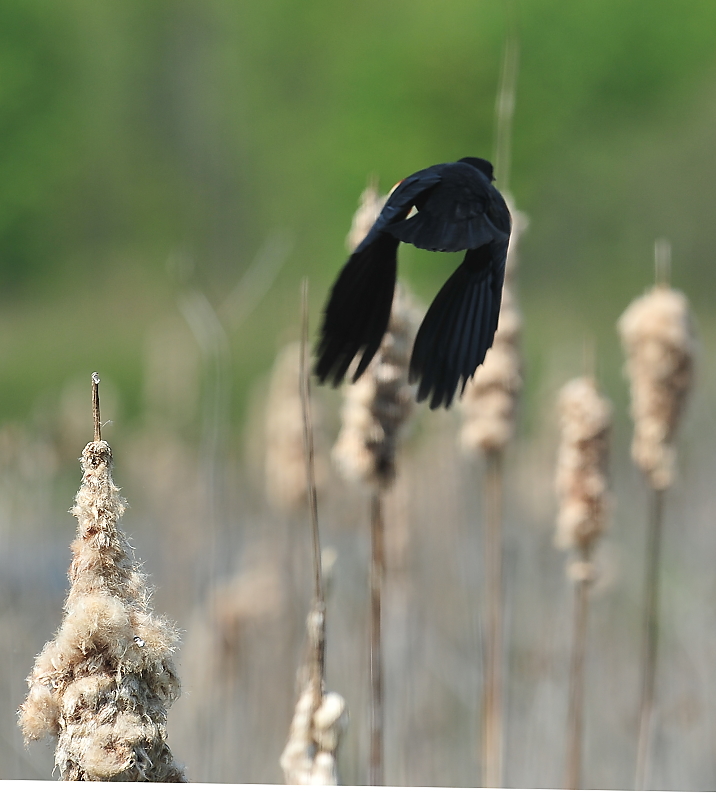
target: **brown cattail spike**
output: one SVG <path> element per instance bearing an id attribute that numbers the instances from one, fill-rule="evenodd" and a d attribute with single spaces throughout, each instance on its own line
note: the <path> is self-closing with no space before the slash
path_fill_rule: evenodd
<path id="1" fill-rule="evenodd" d="M 633 301 L 619 319 L 618 327 L 626 357 L 626 370 L 631 386 L 631 412 L 634 422 L 634 435 L 632 443 L 632 457 L 654 489 L 664 489 L 673 483 L 675 455 L 673 440 L 693 379 L 695 344 L 687 299 L 682 293 L 664 285 L 656 285 L 650 291 Z"/>
<path id="2" fill-rule="evenodd" d="M 396 289 L 389 326 L 378 353 L 363 376 L 345 389 L 345 401 L 342 412 L 343 427 L 333 449 L 333 458 L 342 474 L 349 480 L 361 481 L 373 486 L 388 487 L 394 479 L 396 450 L 403 429 L 414 408 L 414 388 L 408 383 L 408 369 L 411 350 L 417 324 L 417 314 L 413 303 L 406 290 L 399 284 Z"/>
<path id="3" fill-rule="evenodd" d="M 492 348 L 488 352 L 484 362 L 467 385 L 460 406 L 464 419 L 460 436 L 461 446 L 465 452 L 484 451 L 502 451 L 513 437 L 517 400 L 522 386 L 521 365 L 519 343 L 522 321 L 511 288 L 506 284 L 504 288 L 499 322 Z"/>
<path id="4" fill-rule="evenodd" d="M 179 636 L 171 622 L 152 613 L 149 602 L 150 592 L 126 536 L 117 525 L 126 505 L 111 477 L 112 455 L 108 443 L 100 440 L 89 443 L 82 453 L 83 478 L 72 513 L 78 520 L 78 533 L 72 545 L 73 558 L 69 573 L 71 585 L 60 630 L 39 655 L 28 679 L 29 693 L 19 712 L 19 720 L 26 742 L 49 735 L 57 737 L 55 761 L 62 780 L 185 782 L 182 768 L 176 764 L 166 741 L 167 710 L 181 692 L 172 657 Z"/>
<path id="5" fill-rule="evenodd" d="M 606 471 L 611 420 L 611 404 L 598 393 L 593 378 L 577 378 L 567 383 L 560 392 L 559 403 L 561 438 L 557 464 L 556 487 L 560 503 L 555 544 L 562 549 L 580 549 L 591 546 L 603 533 L 607 522 L 609 506 Z"/>
<path id="6" fill-rule="evenodd" d="M 266 404 L 265 431 L 266 438 L 265 465 L 266 494 L 272 505 L 281 511 L 291 513 L 306 507 L 307 486 L 304 453 L 303 424 L 300 383 L 301 343 L 291 342 L 279 352 L 272 371 Z M 324 485 L 327 473 L 326 460 L 317 446 L 314 458 L 314 475 L 318 491 Z M 312 398 L 313 431 L 320 444 L 321 410 L 317 402 Z"/>
<path id="7" fill-rule="evenodd" d="M 361 195 L 358 208 L 353 217 L 350 231 L 346 240 L 346 247 L 352 253 L 363 240 L 378 217 L 388 195 L 381 195 L 378 190 L 377 179 L 371 178 L 366 188 Z"/>
<path id="8" fill-rule="evenodd" d="M 488 351 L 485 360 L 467 384 L 460 405 L 464 420 L 460 434 L 460 443 L 464 452 L 501 452 L 514 436 L 517 405 L 522 386 L 522 360 L 520 350 L 522 319 L 517 301 L 515 288 L 517 268 L 519 240 L 528 226 L 528 217 L 516 208 L 509 194 L 506 198 L 513 220 L 513 224 L 506 264 L 506 276 L 503 291 L 499 321 L 492 348 Z"/>

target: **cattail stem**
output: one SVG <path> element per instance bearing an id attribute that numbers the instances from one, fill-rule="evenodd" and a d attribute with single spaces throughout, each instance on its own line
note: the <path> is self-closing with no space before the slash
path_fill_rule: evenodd
<path id="1" fill-rule="evenodd" d="M 300 388 L 303 425 L 306 471 L 309 507 L 312 533 L 314 572 L 314 597 L 317 602 L 323 603 L 323 593 L 321 571 L 320 542 L 318 527 L 317 506 L 317 497 L 315 476 L 313 435 L 310 408 L 310 391 L 306 352 L 308 345 L 308 281 L 304 280 L 302 286 L 302 344 L 300 356 Z"/>
<path id="2" fill-rule="evenodd" d="M 314 577 L 314 593 L 312 607 L 307 619 L 308 647 L 307 668 L 303 667 L 298 671 L 301 692 L 295 709 L 288 740 L 279 761 L 287 784 L 338 785 L 336 753 L 340 737 L 347 721 L 345 702 L 337 693 L 325 693 L 325 605 L 319 532 L 318 525 L 313 435 L 311 416 L 307 350 L 308 344 L 308 281 L 304 279 L 302 285 L 302 333 L 299 376 L 306 478 L 312 530 Z"/>
<path id="3" fill-rule="evenodd" d="M 306 479 L 312 536 L 314 576 L 314 610 L 318 613 L 325 624 L 325 608 L 321 562 L 321 553 L 317 509 L 317 497 L 314 462 L 314 448 L 310 401 L 309 375 L 307 365 L 308 331 L 308 280 L 304 279 L 302 285 L 302 337 L 300 357 L 300 388 L 306 472 Z M 325 633 L 318 636 L 318 648 L 316 660 L 317 673 L 315 677 L 322 692 L 325 670 Z"/>
<path id="4" fill-rule="evenodd" d="M 500 190 L 504 193 L 509 186 L 512 128 L 515 104 L 515 96 L 519 65 L 519 45 L 514 4 L 510 4 L 508 9 L 509 17 L 509 28 L 505 43 L 496 103 L 495 124 L 495 172 L 499 185 Z"/>
<path id="5" fill-rule="evenodd" d="M 659 591 L 664 489 L 652 489 L 651 507 L 647 540 L 643 641 L 641 664 L 641 694 L 635 782 L 635 790 L 645 790 L 648 774 L 652 719 L 654 702 L 659 626 Z"/>
<path id="6" fill-rule="evenodd" d="M 94 428 L 94 441 L 97 442 L 101 440 L 101 423 L 100 412 L 99 389 L 100 378 L 97 372 L 93 372 L 91 377 L 92 383 L 92 404 Z"/>
<path id="7" fill-rule="evenodd" d="M 581 786 L 582 753 L 585 683 L 585 669 L 588 611 L 588 599 L 590 583 L 591 550 L 586 546 L 580 553 L 580 573 L 575 574 L 574 608 L 572 650 L 569 679 L 569 694 L 567 720 L 567 738 L 565 776 L 565 790 L 579 790 Z"/>
<path id="8" fill-rule="evenodd" d="M 375 786 L 383 785 L 383 685 L 381 639 L 381 613 L 382 587 L 385 569 L 384 556 L 384 532 L 381 489 L 375 489 L 371 499 L 371 560 L 370 583 L 371 606 L 370 645 L 371 711 L 370 732 L 370 785 Z"/>
<path id="9" fill-rule="evenodd" d="M 487 601 L 487 640 L 485 674 L 483 689 L 483 731 L 482 738 L 483 760 L 483 787 L 501 788 L 502 778 L 502 748 L 503 726 L 502 701 L 502 656 L 503 652 L 502 605 L 502 509 L 503 475 L 501 450 L 491 450 L 486 453 L 485 499 L 486 517 L 485 555 Z"/>

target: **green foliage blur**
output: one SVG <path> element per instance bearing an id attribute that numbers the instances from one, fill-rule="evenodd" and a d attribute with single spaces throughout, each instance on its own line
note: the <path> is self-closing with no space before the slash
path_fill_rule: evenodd
<path id="1" fill-rule="evenodd" d="M 272 236 L 286 236 L 293 244 L 276 282 L 230 334 L 233 419 L 241 420 L 250 381 L 267 369 L 279 344 L 298 329 L 299 280 L 311 278 L 313 327 L 330 283 L 346 257 L 344 239 L 360 193 L 370 175 L 378 175 L 383 190 L 423 166 L 471 155 L 493 155 L 495 91 L 511 12 L 515 16 L 521 49 L 510 190 L 532 221 L 522 256 L 521 293 L 527 323 L 525 346 L 535 379 L 551 347 L 572 338 L 577 369 L 583 334 L 597 337 L 608 377 L 619 373 L 614 321 L 631 298 L 651 282 L 653 240 L 666 235 L 674 244 L 673 284 L 689 292 L 705 330 L 708 326 L 716 280 L 711 264 L 715 233 L 711 218 L 716 198 L 716 166 L 712 133 L 716 115 L 716 5 L 710 0 L 527 0 L 517 1 L 341 0 L 4 0 L 0 13 L 0 420 L 25 417 L 52 402 L 66 382 L 98 370 L 116 384 L 127 422 L 141 413 L 145 336 L 157 319 L 178 315 L 177 296 L 192 287 L 218 307 Z M 400 271 L 426 303 L 444 280 L 454 261 L 404 248 Z"/>

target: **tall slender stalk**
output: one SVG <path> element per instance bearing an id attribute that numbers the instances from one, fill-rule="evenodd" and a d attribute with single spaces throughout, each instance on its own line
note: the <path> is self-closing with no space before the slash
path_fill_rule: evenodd
<path id="1" fill-rule="evenodd" d="M 300 693 L 289 732 L 289 737 L 280 759 L 280 763 L 287 784 L 338 785 L 337 760 L 337 749 L 347 722 L 346 702 L 338 693 L 325 691 L 325 607 L 314 466 L 314 449 L 310 399 L 309 371 L 307 367 L 308 327 L 308 283 L 305 279 L 302 284 L 302 334 L 299 377 L 303 426 L 306 479 L 312 534 L 314 578 L 312 607 L 306 622 L 308 641 L 307 661 L 299 670 Z"/>
<path id="2" fill-rule="evenodd" d="M 503 744 L 502 681 L 503 642 L 502 534 L 502 506 L 503 484 L 502 455 L 501 450 L 491 450 L 486 453 L 485 501 L 486 515 L 485 558 L 486 574 L 487 638 L 485 673 L 483 688 L 482 758 L 483 768 L 483 787 L 492 788 L 501 787 L 502 781 Z"/>
<path id="3" fill-rule="evenodd" d="M 100 379 L 97 372 L 93 372 L 91 377 L 92 391 L 92 407 L 93 415 L 94 437 L 94 442 L 97 442 L 101 440 L 101 421 L 100 410 L 99 387 Z"/>
<path id="4" fill-rule="evenodd" d="M 315 613 L 321 615 L 323 632 L 319 637 L 316 665 L 318 671 L 316 678 L 322 691 L 325 668 L 325 608 L 322 575 L 321 553 L 317 509 L 317 496 L 314 463 L 314 449 L 312 423 L 310 408 L 310 396 L 309 373 L 307 366 L 308 328 L 308 282 L 305 278 L 302 284 L 302 335 L 300 365 L 300 387 L 303 422 L 307 488 L 312 538 L 314 581 L 313 604 Z"/>
<path id="5" fill-rule="evenodd" d="M 585 680 L 584 676 L 585 670 L 588 610 L 588 596 L 591 579 L 590 569 L 591 563 L 590 547 L 584 547 L 580 559 L 581 573 L 575 575 L 574 606 L 572 650 L 569 679 L 569 698 L 568 702 L 566 759 L 564 789 L 577 790 L 581 788 Z"/>
<path id="6" fill-rule="evenodd" d="M 641 666 L 641 693 L 639 717 L 639 727 L 635 776 L 635 790 L 645 790 L 649 773 L 650 749 L 654 701 L 659 632 L 659 600 L 663 507 L 665 489 L 653 488 L 651 492 L 651 507 L 647 540 L 645 594 L 644 599 L 644 621 Z"/>
<path id="7" fill-rule="evenodd" d="M 517 30 L 516 10 L 513 3 L 508 3 L 508 9 L 509 15 L 508 30 L 505 43 L 495 110 L 495 172 L 497 184 L 503 193 L 509 189 L 509 184 L 511 161 L 512 123 L 514 115 L 516 86 L 519 67 L 519 40 Z"/>
<path id="8" fill-rule="evenodd" d="M 467 417 L 462 434 L 463 447 L 469 451 L 480 447 L 485 455 L 485 529 L 486 619 L 487 634 L 482 701 L 482 787 L 501 787 L 503 776 L 503 609 L 502 540 L 503 449 L 513 434 L 515 400 L 521 386 L 519 358 L 517 343 L 521 324 L 514 299 L 506 283 L 502 301 L 501 322 L 493 347 L 496 352 L 502 347 L 502 359 L 489 351 L 484 365 L 472 380 L 462 405 Z M 500 190 L 504 193 L 508 191 L 510 177 L 512 128 L 519 63 L 519 46 L 514 3 L 508 3 L 508 31 L 505 43 L 495 109 L 495 172 Z M 515 245 L 525 225 L 524 218 L 520 217 L 511 242 L 507 271 L 510 277 L 514 277 Z"/>
<path id="9" fill-rule="evenodd" d="M 647 535 L 647 558 L 641 670 L 641 688 L 635 781 L 636 789 L 644 789 L 648 781 L 650 743 L 652 735 L 655 684 L 658 650 L 659 578 L 664 494 L 675 478 L 676 449 L 674 441 L 677 427 L 693 382 L 695 344 L 688 302 L 684 294 L 669 287 L 670 267 L 670 243 L 662 238 L 655 243 L 655 261 L 656 283 L 653 288 L 632 302 L 619 319 L 618 328 L 626 358 L 626 368 L 631 388 L 631 414 L 635 425 L 631 449 L 632 459 L 644 474 L 651 492 L 650 520 Z"/>
<path id="10" fill-rule="evenodd" d="M 370 734 L 369 785 L 382 785 L 384 781 L 383 746 L 384 712 L 382 646 L 382 596 L 386 568 L 384 539 L 383 498 L 396 477 L 396 452 L 400 436 L 415 404 L 414 391 L 408 381 L 409 358 L 417 324 L 414 306 L 406 290 L 398 283 L 393 303 L 389 325 L 378 352 L 363 376 L 346 389 L 346 399 L 342 411 L 343 425 L 333 450 L 333 460 L 346 478 L 362 482 L 370 487 L 371 557 L 369 572 L 370 598 Z"/>
<path id="11" fill-rule="evenodd" d="M 371 608 L 370 641 L 371 716 L 370 721 L 370 786 L 382 786 L 384 781 L 383 752 L 384 715 L 383 710 L 383 677 L 382 654 L 381 611 L 383 581 L 385 569 L 384 552 L 384 530 L 382 506 L 382 490 L 376 487 L 371 500 L 371 558 L 370 581 Z"/>
<path id="12" fill-rule="evenodd" d="M 598 391 L 595 379 L 591 376 L 570 380 L 559 393 L 560 441 L 557 460 L 556 485 L 559 502 L 555 540 L 556 547 L 571 550 L 573 555 L 567 569 L 567 576 L 574 584 L 572 647 L 569 677 L 564 788 L 575 790 L 581 787 L 585 690 L 585 673 L 589 590 L 594 574 L 592 559 L 593 548 L 606 530 L 609 504 L 607 472 L 611 423 L 611 404 Z"/>

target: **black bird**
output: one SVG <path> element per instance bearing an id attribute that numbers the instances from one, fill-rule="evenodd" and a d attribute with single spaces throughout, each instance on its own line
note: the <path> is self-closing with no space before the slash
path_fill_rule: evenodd
<path id="1" fill-rule="evenodd" d="M 505 201 L 494 185 L 493 166 L 484 159 L 467 157 L 455 162 L 438 164 L 419 171 L 400 182 L 388 198 L 376 222 L 345 264 L 333 286 L 324 313 L 315 372 L 321 384 L 331 377 L 334 387 L 341 382 L 356 354 L 363 353 L 352 380 L 359 379 L 377 352 L 389 322 L 396 278 L 398 245 L 402 241 L 426 250 L 452 252 L 466 250 L 464 260 L 435 297 L 417 333 L 410 364 L 410 382 L 419 381 L 417 401 L 430 397 L 430 408 L 449 407 L 461 380 L 461 392 L 491 347 L 498 321 L 511 220 Z"/>

